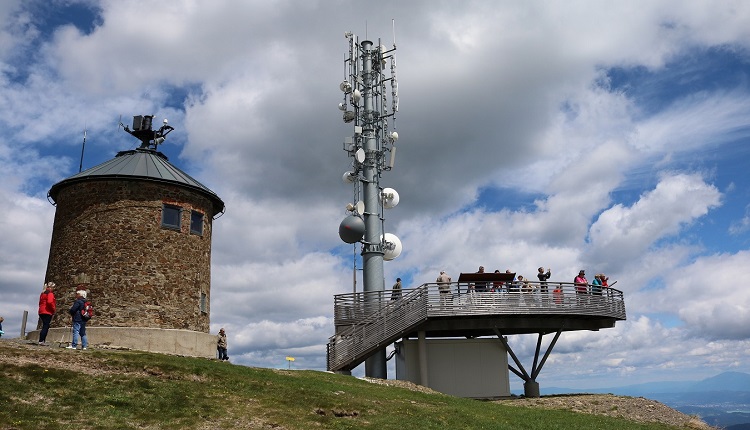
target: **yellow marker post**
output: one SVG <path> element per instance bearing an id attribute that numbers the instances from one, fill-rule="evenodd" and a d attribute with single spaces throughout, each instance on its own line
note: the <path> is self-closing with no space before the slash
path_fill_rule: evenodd
<path id="1" fill-rule="evenodd" d="M 295 361 L 295 358 L 290 356 L 287 356 L 286 359 L 288 362 L 288 369 L 292 368 L 291 367 L 291 362 Z"/>

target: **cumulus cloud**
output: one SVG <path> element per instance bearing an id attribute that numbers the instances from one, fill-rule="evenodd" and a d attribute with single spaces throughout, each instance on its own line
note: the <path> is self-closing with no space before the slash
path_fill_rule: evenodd
<path id="1" fill-rule="evenodd" d="M 678 233 L 681 227 L 707 214 L 709 210 L 721 204 L 721 193 L 713 186 L 704 182 L 699 175 L 678 174 L 665 176 L 657 185 L 654 190 L 645 194 L 628 209 L 619 203 L 601 213 L 590 229 L 591 253 L 600 261 L 619 259 L 631 260 L 636 258 L 661 239 Z"/>
<path id="2" fill-rule="evenodd" d="M 363 10 L 361 5 L 307 2 L 169 2 L 76 2 L 91 7 L 95 20 L 85 27 L 72 22 L 50 28 L 27 2 L 3 2 L 0 8 L 0 149 L 1 256 L 0 289 L 15 294 L 5 319 L 14 325 L 20 309 L 34 306 L 43 276 L 54 209 L 44 200 L 50 185 L 77 172 L 83 128 L 89 130 L 84 168 L 111 158 L 116 151 L 134 147 L 133 139 L 117 128 L 117 118 L 147 113 L 167 118 L 176 129 L 160 149 L 177 165 L 219 194 L 228 212 L 214 222 L 211 308 L 212 330 L 227 327 L 233 360 L 246 365 L 285 366 L 284 355 L 294 355 L 305 368 L 324 368 L 325 341 L 332 333 L 332 295 L 350 291 L 355 254 L 335 234 L 348 204 L 357 198 L 340 178 L 351 166 L 341 143 L 353 130 L 340 120 L 338 83 L 342 80 L 346 29 L 391 46 L 395 19 L 401 110 L 391 125 L 401 134 L 395 168 L 383 175 L 381 185 L 397 188 L 402 202 L 385 216 L 386 230 L 401 237 L 405 253 L 385 266 L 387 284 L 400 275 L 414 286 L 433 281 L 442 268 L 454 276 L 483 266 L 533 276 L 538 266 L 552 267 L 553 279 L 569 281 L 581 267 L 607 272 L 626 293 L 629 320 L 602 332 L 565 333 L 547 364 L 555 378 L 633 378 L 645 369 L 659 374 L 686 369 L 742 367 L 741 352 L 747 350 L 747 297 L 740 288 L 726 287 L 741 278 L 747 257 L 744 250 L 708 251 L 699 232 L 735 193 L 721 194 L 721 170 L 704 163 L 748 133 L 744 125 L 750 109 L 741 74 L 733 87 L 689 89 L 656 107 L 634 96 L 635 88 L 619 84 L 610 71 L 638 72 L 657 78 L 685 56 L 700 56 L 714 47 L 740 52 L 750 46 L 750 4 L 738 2 L 716 5 L 648 1 L 601 6 L 525 3 L 383 2 L 377 10 Z M 528 359 L 537 341 L 533 336 L 517 339 L 519 353 Z M 747 232 L 742 218 L 729 228 L 736 238 Z M 367 11 L 369 28 L 356 23 Z"/>

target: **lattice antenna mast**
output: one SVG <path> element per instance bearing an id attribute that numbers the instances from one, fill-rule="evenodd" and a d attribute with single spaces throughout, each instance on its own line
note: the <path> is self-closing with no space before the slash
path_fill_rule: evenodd
<path id="1" fill-rule="evenodd" d="M 394 234 L 384 233 L 384 209 L 394 208 L 399 202 L 398 192 L 391 188 L 382 188 L 380 182 L 383 172 L 394 168 L 396 143 L 399 134 L 395 131 L 395 115 L 398 109 L 398 92 L 395 57 L 395 36 L 392 50 L 379 43 L 375 45 L 369 40 L 359 41 L 357 36 L 350 32 L 345 32 L 348 43 L 348 54 L 344 60 L 344 81 L 339 85 L 344 97 L 338 108 L 343 112 L 343 122 L 353 125 L 353 135 L 345 137 L 343 148 L 351 159 L 351 169 L 343 174 L 344 182 L 353 185 L 354 203 L 349 203 L 346 207 L 349 214 L 340 225 L 339 234 L 345 242 L 355 244 L 359 242 L 362 248 L 363 289 L 365 293 L 385 290 L 383 262 L 397 257 L 401 252 L 401 242 Z M 366 376 L 381 377 L 385 372 L 385 353 L 381 362 L 371 364 L 371 358 L 366 361 Z M 393 125 L 393 131 L 389 126 L 389 119 Z M 383 370 L 371 371 L 371 367 Z"/>

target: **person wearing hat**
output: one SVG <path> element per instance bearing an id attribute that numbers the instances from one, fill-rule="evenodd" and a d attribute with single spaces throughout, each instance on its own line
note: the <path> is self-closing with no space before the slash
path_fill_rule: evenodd
<path id="1" fill-rule="evenodd" d="M 218 359 L 223 361 L 225 360 L 229 360 L 227 353 L 227 341 L 226 334 L 224 328 L 221 328 L 217 337 L 217 343 Z"/>
<path id="2" fill-rule="evenodd" d="M 588 290 L 588 282 L 585 276 L 585 271 L 580 269 L 578 276 L 575 277 L 574 282 L 575 286 L 575 290 L 577 294 L 587 294 Z"/>
<path id="3" fill-rule="evenodd" d="M 56 285 L 53 281 L 48 281 L 44 286 L 42 293 L 40 294 L 38 312 L 39 318 L 39 322 L 38 326 L 41 325 L 41 330 L 39 336 L 39 345 L 46 345 L 46 339 L 52 318 L 56 311 L 56 299 L 53 292 Z"/>
<path id="4" fill-rule="evenodd" d="M 81 312 L 85 307 L 85 302 L 87 293 L 80 284 L 76 294 L 76 299 L 69 311 L 72 317 L 72 334 L 71 345 L 65 348 L 70 349 L 77 349 L 77 340 L 80 335 L 82 350 L 88 349 L 88 341 L 86 333 L 86 323 L 88 322 L 83 319 Z"/>

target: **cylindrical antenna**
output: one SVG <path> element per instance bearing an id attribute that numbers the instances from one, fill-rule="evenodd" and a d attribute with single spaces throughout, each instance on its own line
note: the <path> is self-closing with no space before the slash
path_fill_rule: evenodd
<path id="1" fill-rule="evenodd" d="M 84 154 L 86 139 L 86 126 L 85 124 L 84 129 L 83 137 L 82 150 L 80 159 L 79 170 L 79 174 L 82 170 L 82 165 Z"/>
<path id="2" fill-rule="evenodd" d="M 395 50 L 396 46 L 395 27 L 395 19 L 392 19 L 392 25 L 393 43 L 393 47 Z"/>

